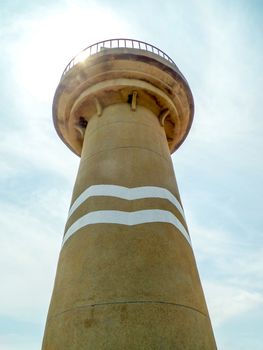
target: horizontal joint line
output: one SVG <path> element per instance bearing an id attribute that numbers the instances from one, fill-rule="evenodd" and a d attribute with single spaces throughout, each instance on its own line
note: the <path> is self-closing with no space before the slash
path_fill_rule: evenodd
<path id="1" fill-rule="evenodd" d="M 82 161 L 87 160 L 98 155 L 99 154 L 106 152 L 107 152 L 119 149 L 139 149 L 148 151 L 153 153 L 157 155 L 163 159 L 168 162 L 169 160 L 161 154 L 148 148 L 136 146 L 121 146 L 119 147 L 107 148 L 107 149 L 94 153 L 91 155 L 87 157 L 84 157 L 81 159 Z"/>
<path id="2" fill-rule="evenodd" d="M 124 304 L 162 304 L 185 308 L 190 310 L 193 311 L 197 312 L 206 317 L 208 317 L 208 315 L 201 311 L 193 307 L 181 304 L 171 302 L 154 300 L 147 301 L 141 300 L 135 301 L 130 300 L 126 301 L 107 302 L 88 304 L 74 307 L 63 311 L 52 316 L 48 318 L 50 319 L 55 318 L 61 315 L 62 314 L 69 312 L 75 309 L 80 309 L 92 307 L 103 306 L 113 305 Z"/>

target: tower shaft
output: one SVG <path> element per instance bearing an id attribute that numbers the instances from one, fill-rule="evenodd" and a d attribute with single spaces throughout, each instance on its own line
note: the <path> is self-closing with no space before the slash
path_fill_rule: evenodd
<path id="1" fill-rule="evenodd" d="M 104 350 L 109 349 L 120 350 L 157 349 L 212 350 L 216 348 L 210 321 L 196 265 L 173 169 L 166 133 L 157 115 L 146 107 L 135 102 L 115 103 L 104 108 L 90 119 L 84 134 L 80 165 L 76 181 L 58 265 L 54 289 L 50 306 L 43 343 L 42 350 Z"/>

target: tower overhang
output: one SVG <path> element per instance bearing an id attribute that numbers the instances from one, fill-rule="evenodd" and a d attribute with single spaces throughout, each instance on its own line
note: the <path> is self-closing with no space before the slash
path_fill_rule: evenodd
<path id="1" fill-rule="evenodd" d="M 94 115 L 100 116 L 102 110 L 110 105 L 129 102 L 133 109 L 134 98 L 137 104 L 151 110 L 157 117 L 164 128 L 169 148 L 171 154 L 182 144 L 188 133 L 192 123 L 194 111 L 194 104 L 191 91 L 186 80 L 172 60 L 162 57 L 156 53 L 136 48 L 119 47 L 111 48 L 104 47 L 99 51 L 87 57 L 84 56 L 85 51 L 76 57 L 67 67 L 62 76 L 56 91 L 53 103 L 53 120 L 58 134 L 64 143 L 75 153 L 80 156 L 82 149 L 84 131 L 86 126 Z"/>

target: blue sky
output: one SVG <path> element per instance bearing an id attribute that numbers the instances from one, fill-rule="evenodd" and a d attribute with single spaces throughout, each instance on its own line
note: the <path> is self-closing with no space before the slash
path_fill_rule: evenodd
<path id="1" fill-rule="evenodd" d="M 83 48 L 100 40 L 117 37 L 125 37 L 139 39 L 156 45 L 172 57 L 189 82 L 195 101 L 195 119 L 189 135 L 182 147 L 173 155 L 173 161 L 201 278 L 219 350 L 261 350 L 263 341 L 263 268 L 262 163 L 263 139 L 262 99 L 263 1 L 204 0 L 128 1 L 108 0 L 12 1 L 2 0 L 0 6 L 0 104 L 1 108 L 0 151 L 0 209 L 1 213 L 0 258 L 1 287 L 0 292 L 0 348 L 4 350 L 31 350 L 40 348 L 46 315 L 53 286 L 54 276 L 70 199 L 79 161 L 77 157 L 67 149 L 57 136 L 52 123 L 51 107 L 54 92 L 62 72 L 69 60 Z"/>

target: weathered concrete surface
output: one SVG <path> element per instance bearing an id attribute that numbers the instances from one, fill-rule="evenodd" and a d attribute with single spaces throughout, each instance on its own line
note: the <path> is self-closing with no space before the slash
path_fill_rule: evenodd
<path id="1" fill-rule="evenodd" d="M 60 255 L 54 289 L 50 306 L 43 343 L 42 350 L 102 350 L 106 349 L 121 350 L 155 349 L 170 350 L 179 349 L 190 350 L 212 350 L 216 348 L 208 313 L 191 246 L 179 230 L 173 224 L 162 222 L 152 222 L 135 225 L 111 224 L 90 224 L 78 230 L 65 241 Z M 180 203 L 180 198 L 175 178 L 165 132 L 156 115 L 150 110 L 137 104 L 136 111 L 132 111 L 128 102 L 105 107 L 101 116 L 94 115 L 88 123 L 83 144 L 80 165 L 72 197 L 73 204 L 87 188 L 96 185 L 116 185 L 130 188 L 153 186 L 168 190 Z M 133 200 L 127 200 L 109 195 L 88 198 L 72 213 L 66 225 L 66 230 L 86 214 L 106 210 L 113 210 L 127 212 L 155 209 L 165 210 L 173 214 L 187 230 L 184 217 L 172 203 L 163 198 L 144 198 Z"/>
<path id="2" fill-rule="evenodd" d="M 83 349 L 124 350 L 122 349 L 137 350 L 175 350 L 173 349 L 184 350 L 189 349 L 194 350 L 215 349 L 214 341 L 211 337 L 211 332 L 207 325 L 207 321 L 206 317 L 193 310 L 171 304 L 157 303 L 149 303 L 123 303 L 100 305 L 71 310 L 62 314 L 59 319 L 54 319 L 50 321 L 50 327 L 57 328 L 57 335 L 54 331 L 45 342 L 46 349 L 70 349 L 74 350 Z"/>

